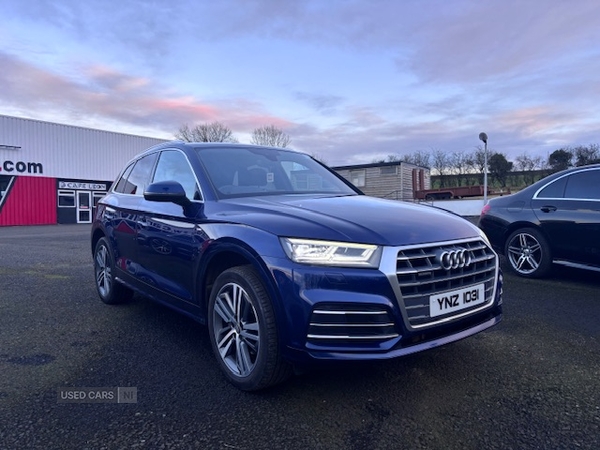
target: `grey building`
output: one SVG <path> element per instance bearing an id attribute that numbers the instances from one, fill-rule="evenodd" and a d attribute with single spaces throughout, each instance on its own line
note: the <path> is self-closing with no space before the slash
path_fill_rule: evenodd
<path id="1" fill-rule="evenodd" d="M 332 167 L 336 172 L 352 183 L 367 195 L 382 198 L 411 201 L 414 199 L 414 193 L 416 190 L 429 189 L 431 181 L 430 170 L 431 169 L 400 161 L 394 162 L 376 163 L 348 166 L 344 166 Z"/>

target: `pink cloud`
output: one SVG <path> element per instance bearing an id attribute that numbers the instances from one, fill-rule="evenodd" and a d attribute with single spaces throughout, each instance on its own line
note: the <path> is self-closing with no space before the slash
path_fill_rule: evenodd
<path id="1" fill-rule="evenodd" d="M 95 65 L 82 69 L 89 79 L 94 80 L 97 85 L 106 89 L 123 93 L 138 91 L 150 85 L 150 80 L 146 78 L 130 76 L 121 73 L 109 67 L 99 65 Z"/>
<path id="2" fill-rule="evenodd" d="M 81 74 L 83 78 L 77 81 L 65 76 L 42 69 L 5 53 L 0 53 L 0 65 L 4 68 L 0 73 L 0 103 L 28 111 L 30 115 L 35 116 L 35 111 L 62 110 L 68 112 L 70 120 L 85 117 L 94 117 L 96 122 L 104 118 L 111 123 L 116 121 L 140 127 L 152 128 L 173 133 L 183 124 L 193 125 L 206 122 L 219 121 L 230 127 L 235 132 L 250 132 L 257 127 L 271 124 L 283 129 L 290 128 L 293 124 L 282 118 L 264 113 L 260 104 L 243 99 L 217 101 L 213 103 L 203 102 L 191 96 L 183 96 L 171 93 L 164 87 L 146 78 L 133 76 L 105 66 L 97 65 L 83 68 Z"/>
<path id="3" fill-rule="evenodd" d="M 498 129 L 511 130 L 514 135 L 523 138 L 535 138 L 553 141 L 562 136 L 563 139 L 570 135 L 574 137 L 587 131 L 586 119 L 584 113 L 579 113 L 571 111 L 566 112 L 549 106 L 540 106 L 536 107 L 523 108 L 505 112 L 497 116 L 494 120 Z"/>

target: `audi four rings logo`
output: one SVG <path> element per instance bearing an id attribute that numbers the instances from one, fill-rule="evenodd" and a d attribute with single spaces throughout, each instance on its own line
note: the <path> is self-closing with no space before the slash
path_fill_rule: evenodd
<path id="1" fill-rule="evenodd" d="M 471 253 L 464 249 L 456 249 L 454 250 L 443 251 L 438 257 L 441 267 L 446 270 L 462 268 L 469 266 L 471 262 Z"/>

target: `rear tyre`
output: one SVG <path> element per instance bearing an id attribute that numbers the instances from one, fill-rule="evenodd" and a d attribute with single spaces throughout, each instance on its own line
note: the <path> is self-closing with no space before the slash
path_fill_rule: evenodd
<path id="1" fill-rule="evenodd" d="M 114 275 L 114 259 L 107 239 L 104 237 L 97 242 L 94 253 L 94 268 L 96 283 L 96 288 L 101 300 L 105 303 L 110 304 L 116 304 L 124 302 L 130 299 L 133 295 L 133 291 L 115 280 Z"/>
<path id="2" fill-rule="evenodd" d="M 251 265 L 229 268 L 217 277 L 211 292 L 208 308 L 208 325 L 211 344 L 221 369 L 229 381 L 241 390 L 252 391 L 262 389 L 280 383 L 289 377 L 292 372 L 291 365 L 281 359 L 276 322 L 271 300 L 256 270 Z"/>
<path id="3" fill-rule="evenodd" d="M 544 236 L 538 230 L 531 228 L 525 228 L 514 231 L 509 237 L 506 242 L 505 249 L 505 254 L 512 270 L 521 276 L 532 278 L 540 278 L 545 276 L 550 272 L 552 265 L 552 257 L 550 248 L 548 243 Z"/>

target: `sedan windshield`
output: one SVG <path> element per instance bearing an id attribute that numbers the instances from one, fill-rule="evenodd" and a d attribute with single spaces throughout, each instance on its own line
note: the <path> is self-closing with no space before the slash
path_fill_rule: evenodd
<path id="1" fill-rule="evenodd" d="M 353 189 L 329 170 L 307 155 L 291 151 L 279 149 L 258 147 L 220 147 L 197 148 L 197 154 L 219 198 L 227 198 L 260 195 L 305 194 L 356 195 L 357 191 Z"/>

